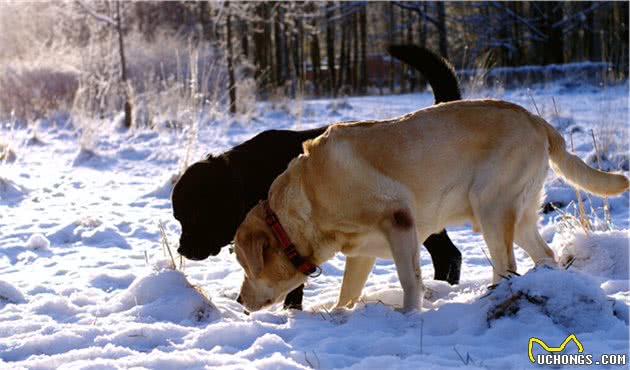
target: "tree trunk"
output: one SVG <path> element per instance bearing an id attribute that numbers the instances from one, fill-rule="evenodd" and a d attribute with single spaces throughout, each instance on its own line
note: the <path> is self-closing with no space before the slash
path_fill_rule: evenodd
<path id="1" fill-rule="evenodd" d="M 513 46 L 513 42 L 510 42 L 510 45 L 503 45 L 495 48 L 496 52 L 497 60 L 498 65 L 512 65 L 512 53 L 508 46 Z M 507 41 L 510 37 L 510 33 L 509 24 L 499 19 L 497 21 L 497 36 L 499 40 L 503 40 L 503 43 L 507 43 Z M 496 14 L 492 14 L 492 16 L 496 17 Z M 509 4 L 504 5 L 508 6 Z"/>
<path id="2" fill-rule="evenodd" d="M 266 91 L 269 83 L 269 58 L 268 54 L 270 41 L 270 36 L 268 18 L 268 3 L 260 3 L 256 5 L 256 10 L 258 18 L 256 22 L 253 38 L 255 53 L 255 78 L 259 86 L 260 91 Z"/>
<path id="3" fill-rule="evenodd" d="M 419 72 L 407 67 L 406 71 L 406 75 L 410 79 L 409 84 L 409 89 L 412 93 L 415 89 L 416 83 L 416 78 L 418 73 Z M 409 21 L 409 25 L 407 30 L 407 34 L 406 43 L 410 45 L 414 43 L 413 40 L 413 23 L 411 23 L 411 16 L 410 14 L 408 21 Z"/>
<path id="4" fill-rule="evenodd" d="M 130 88 L 127 82 L 127 74 L 126 61 L 124 47 L 122 25 L 122 21 L 120 11 L 120 2 L 116 1 L 116 27 L 118 35 L 119 48 L 119 52 L 121 65 L 121 79 L 125 96 L 124 109 L 124 125 L 126 128 L 130 128 L 132 124 L 132 107 L 130 95 Z"/>
<path id="5" fill-rule="evenodd" d="M 329 92 L 333 97 L 336 96 L 336 82 L 335 59 L 335 28 L 331 18 L 334 16 L 334 2 L 326 2 L 326 47 L 328 70 L 328 76 Z"/>
<path id="6" fill-rule="evenodd" d="M 394 9 L 394 5 L 391 3 L 387 4 L 388 8 L 388 17 L 389 21 L 388 26 L 388 40 L 389 44 L 393 44 L 394 40 L 393 29 L 395 25 Z M 389 69 L 389 87 L 390 93 L 394 93 L 394 58 L 390 58 Z"/>
<path id="7" fill-rule="evenodd" d="M 419 18 L 419 22 L 421 22 L 419 26 L 419 46 L 424 47 L 426 47 L 427 28 L 428 22 L 425 20 L 420 16 Z M 426 14 L 427 12 L 427 2 L 422 2 L 422 11 L 421 9 L 422 14 Z"/>
<path id="8" fill-rule="evenodd" d="M 356 93 L 358 91 L 359 79 L 359 41 L 358 32 L 359 23 L 358 20 L 359 16 L 356 12 L 353 14 L 352 21 L 353 58 L 352 61 L 352 85 L 353 93 Z"/>
<path id="9" fill-rule="evenodd" d="M 601 61 L 603 56 L 600 36 L 601 24 L 600 20 L 596 12 L 592 12 L 588 15 L 590 27 L 590 61 Z"/>
<path id="10" fill-rule="evenodd" d="M 530 56 L 530 60 L 528 60 L 528 63 L 535 64 L 544 64 L 544 59 L 543 55 L 545 51 L 546 44 L 543 42 L 535 40 L 530 40 L 529 42 L 528 55 Z M 528 4 L 529 8 L 529 13 L 528 15 L 530 19 L 535 19 L 540 18 L 540 13 L 544 13 L 542 6 L 542 2 L 531 2 Z M 535 26 L 540 29 L 543 33 L 545 32 L 544 27 L 544 22 L 536 22 Z"/>
<path id="11" fill-rule="evenodd" d="M 341 41 L 340 56 L 339 71 L 339 75 L 337 79 L 337 84 L 336 89 L 339 90 L 347 81 L 348 75 L 347 64 L 348 66 L 347 59 L 347 28 L 348 28 L 346 23 L 341 25 Z"/>
<path id="12" fill-rule="evenodd" d="M 264 47 L 265 55 L 264 53 L 265 63 L 266 68 L 265 70 L 267 83 L 266 90 L 274 84 L 273 75 L 274 58 L 273 51 L 273 47 L 271 10 L 272 4 L 270 3 L 264 3 L 263 11 L 264 11 L 263 15 L 264 43 Z"/>
<path id="13" fill-rule="evenodd" d="M 236 89 L 233 62 L 232 38 L 231 21 L 231 15 L 229 12 L 229 3 L 227 0 L 224 4 L 228 13 L 226 21 L 227 60 L 228 75 L 229 83 L 228 87 L 229 95 L 230 111 L 232 114 L 236 113 Z"/>
<path id="14" fill-rule="evenodd" d="M 313 31 L 311 36 L 310 47 L 310 52 L 312 68 L 312 79 L 315 91 L 315 95 L 318 96 L 320 95 L 320 77 L 321 59 L 319 41 L 317 31 Z M 313 20 L 313 28 L 316 29 L 316 22 L 317 21 Z"/>
<path id="15" fill-rule="evenodd" d="M 297 75 L 296 76 L 299 90 L 303 92 L 305 79 L 304 62 L 304 31 L 303 22 L 300 17 L 297 21 L 297 33 L 294 33 L 293 37 L 295 41 L 296 45 L 294 65 L 295 65 Z"/>
<path id="16" fill-rule="evenodd" d="M 545 49 L 545 64 L 564 64 L 564 52 L 563 31 L 562 26 L 554 26 L 555 23 L 561 21 L 563 17 L 563 3 L 545 2 L 545 13 L 547 17 L 546 27 L 545 27 L 548 38 L 548 42 Z"/>
<path id="17" fill-rule="evenodd" d="M 400 83 L 400 89 L 401 93 L 406 93 L 407 91 L 407 84 L 406 71 L 407 67 L 406 63 L 400 63 L 398 68 Z M 405 24 L 406 20 L 406 15 L 401 9 L 399 10 L 400 14 L 400 24 Z M 398 41 L 402 41 L 404 38 L 404 30 L 401 30 L 402 34 L 399 36 L 401 36 Z"/>
<path id="18" fill-rule="evenodd" d="M 249 32 L 247 20 L 243 19 L 240 21 L 241 41 L 241 47 L 242 53 L 246 60 L 249 56 L 249 39 L 248 41 Z"/>
<path id="19" fill-rule="evenodd" d="M 283 32 L 282 21 L 282 14 L 280 6 L 276 6 L 276 12 L 273 20 L 274 26 L 275 59 L 273 62 L 275 65 L 273 77 L 275 86 L 281 86 L 285 80 L 284 71 L 288 66 L 284 63 L 283 59 L 283 55 L 286 49 Z"/>
<path id="20" fill-rule="evenodd" d="M 437 10 L 438 23 L 439 43 L 440 52 L 443 58 L 448 59 L 448 46 L 447 31 L 445 17 L 445 7 L 444 2 L 436 2 Z"/>
<path id="21" fill-rule="evenodd" d="M 523 32 L 521 29 L 521 22 L 513 22 L 511 30 L 511 36 L 514 41 L 517 54 L 513 56 L 513 65 L 521 65 L 525 64 L 524 56 L 525 50 L 523 43 L 523 38 L 522 36 Z M 510 10 L 516 14 L 522 14 L 523 12 L 522 8 L 524 4 L 517 2 L 510 2 L 506 4 Z"/>
<path id="22" fill-rule="evenodd" d="M 368 82 L 367 59 L 367 8 L 367 4 L 360 10 L 360 22 L 361 44 L 361 77 L 360 90 L 363 95 L 367 92 Z"/>
<path id="23" fill-rule="evenodd" d="M 428 22 L 421 16 L 427 13 L 428 9 L 427 6 L 428 2 L 421 2 L 421 9 L 419 13 L 419 20 L 420 24 L 418 25 L 419 33 L 419 40 L 418 42 L 420 47 L 426 47 L 427 41 L 428 26 Z M 424 76 L 418 71 L 416 71 L 416 75 L 418 79 L 418 89 L 422 90 L 426 89 L 426 80 Z"/>
<path id="24" fill-rule="evenodd" d="M 344 25 L 345 51 L 344 74 L 343 83 L 343 87 L 347 88 L 352 86 L 352 50 L 352 22 L 348 22 L 346 21 Z"/>
<path id="25" fill-rule="evenodd" d="M 210 10 L 208 6 L 208 2 L 202 1 L 198 3 L 199 9 L 199 16 L 201 25 L 201 29 L 203 40 L 208 41 L 212 39 L 212 31 L 210 15 Z"/>
<path id="26" fill-rule="evenodd" d="M 619 20 L 615 24 L 617 36 L 617 46 L 619 49 L 617 57 L 617 70 L 624 73 L 623 74 L 622 78 L 627 78 L 629 74 L 629 65 L 628 42 L 630 35 L 628 21 L 629 21 L 630 5 L 628 2 L 617 2 L 612 5 L 617 8 L 618 6 L 618 12 Z"/>

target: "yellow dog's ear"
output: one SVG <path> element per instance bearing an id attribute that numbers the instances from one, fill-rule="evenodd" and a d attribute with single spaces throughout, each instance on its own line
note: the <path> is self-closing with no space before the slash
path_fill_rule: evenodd
<path id="1" fill-rule="evenodd" d="M 262 271 L 264 266 L 264 251 L 269 245 L 269 237 L 263 232 L 257 231 L 252 233 L 247 243 L 244 247 L 244 252 L 245 262 L 253 276 L 251 277 L 258 277 Z"/>

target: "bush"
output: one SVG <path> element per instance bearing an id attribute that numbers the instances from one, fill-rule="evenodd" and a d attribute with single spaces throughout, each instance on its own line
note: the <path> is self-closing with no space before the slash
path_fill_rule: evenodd
<path id="1" fill-rule="evenodd" d="M 52 65 L 30 67 L 26 66 L 16 67 L 6 66 L 0 70 L 0 118 L 7 118 L 12 115 L 25 119 L 33 119 L 40 118 L 50 112 L 70 109 L 72 105 L 79 83 L 78 72 L 69 70 Z"/>

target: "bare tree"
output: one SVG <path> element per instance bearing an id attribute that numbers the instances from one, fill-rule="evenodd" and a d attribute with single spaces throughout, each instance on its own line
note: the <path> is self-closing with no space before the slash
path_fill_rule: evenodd
<path id="1" fill-rule="evenodd" d="M 360 18 L 359 22 L 360 24 L 361 46 L 361 69 L 360 92 L 362 93 L 366 93 L 368 84 L 367 53 L 367 14 L 366 5 L 361 8 L 360 13 Z"/>
<path id="2" fill-rule="evenodd" d="M 336 95 L 336 78 L 335 65 L 336 67 L 335 58 L 335 27 L 332 19 L 334 16 L 334 6 L 333 2 L 327 2 L 326 5 L 325 18 L 326 16 L 326 45 L 327 63 L 328 73 L 329 93 L 334 96 Z"/>
<path id="3" fill-rule="evenodd" d="M 440 52 L 443 57 L 448 59 L 448 43 L 446 25 L 445 7 L 444 2 L 439 1 L 436 3 L 437 11 L 437 23 L 436 23 L 439 35 L 439 44 Z"/>
<path id="4" fill-rule="evenodd" d="M 120 59 L 121 79 L 121 83 L 124 93 L 124 126 L 128 128 L 132 126 L 132 110 L 130 86 L 127 80 L 127 65 L 125 55 L 123 36 L 123 22 L 120 9 L 121 3 L 118 1 L 115 2 L 116 6 L 116 16 L 115 21 L 106 15 L 98 13 L 83 1 L 79 1 L 79 3 L 86 12 L 95 19 L 99 21 L 104 22 L 116 30 L 118 38 L 119 53 Z"/>
<path id="5" fill-rule="evenodd" d="M 121 79 L 123 87 L 125 93 L 124 112 L 124 124 L 127 128 L 131 127 L 132 121 L 132 109 L 130 93 L 130 86 L 127 81 L 127 63 L 126 63 L 124 47 L 122 25 L 122 20 L 120 10 L 120 3 L 118 0 L 116 3 L 116 28 L 118 35 L 119 53 L 121 62 Z"/>
<path id="6" fill-rule="evenodd" d="M 228 81 L 229 98 L 230 112 L 234 114 L 236 111 L 236 87 L 234 71 L 233 60 L 232 33 L 231 16 L 229 5 L 230 4 L 227 0 L 225 3 L 226 17 L 226 33 L 227 55 Z"/>
<path id="7" fill-rule="evenodd" d="M 315 95 L 320 95 L 320 85 L 322 81 L 321 74 L 321 58 L 319 40 L 319 36 L 318 36 L 316 19 L 313 18 L 311 26 L 312 26 L 310 42 L 309 49 L 310 49 L 310 53 L 312 69 L 312 76 L 315 93 Z"/>

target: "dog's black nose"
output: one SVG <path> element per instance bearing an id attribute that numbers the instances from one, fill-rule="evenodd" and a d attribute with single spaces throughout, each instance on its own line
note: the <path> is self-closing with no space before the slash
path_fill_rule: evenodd
<path id="1" fill-rule="evenodd" d="M 209 254 L 202 250 L 198 248 L 192 248 L 189 246 L 184 246 L 180 244 L 180 245 L 177 250 L 178 254 L 179 254 L 185 257 L 190 260 L 196 261 L 200 261 L 206 259 L 209 255 Z"/>
<path id="2" fill-rule="evenodd" d="M 236 300 L 238 302 L 236 303 L 242 304 L 242 299 L 240 295 L 239 295 Z"/>
<path id="3" fill-rule="evenodd" d="M 180 246 L 177 250 L 177 253 L 180 255 L 192 260 L 194 260 L 194 257 L 193 252 Z"/>

